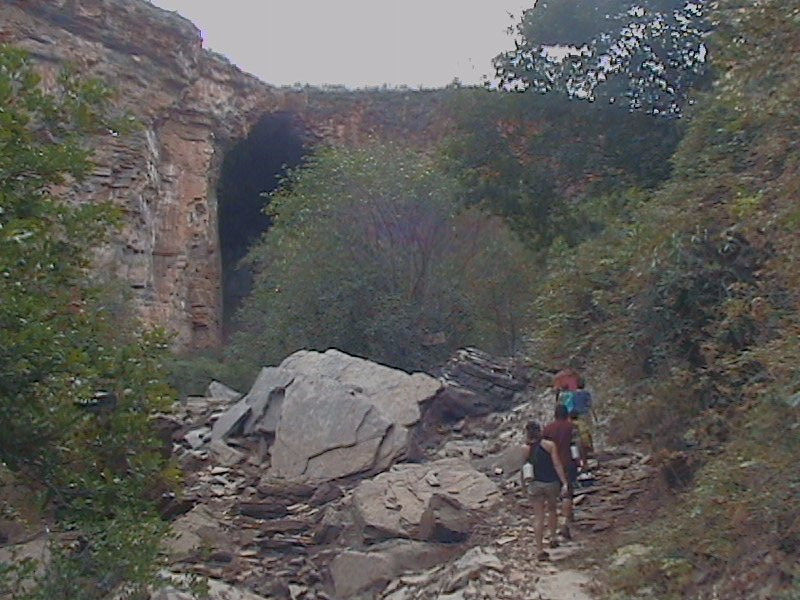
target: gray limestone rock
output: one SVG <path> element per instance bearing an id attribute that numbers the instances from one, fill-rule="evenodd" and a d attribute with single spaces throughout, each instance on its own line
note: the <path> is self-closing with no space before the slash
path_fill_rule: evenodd
<path id="1" fill-rule="evenodd" d="M 443 459 L 427 464 L 407 464 L 397 465 L 387 472 L 361 482 L 353 494 L 353 508 L 356 519 L 361 525 L 364 537 L 368 539 L 393 538 L 414 538 L 420 535 L 419 529 L 422 518 L 432 496 L 438 494 L 452 498 L 467 511 L 489 507 L 499 498 L 498 488 L 488 477 L 472 468 L 468 463 L 458 459 Z"/>
<path id="2" fill-rule="evenodd" d="M 452 558 L 455 553 L 452 549 L 436 544 L 404 540 L 395 540 L 368 552 L 348 550 L 336 556 L 330 564 L 330 571 L 337 598 L 349 598 L 367 590 L 381 588 L 394 578 L 406 572 L 418 572 L 440 564 Z"/>
<path id="3" fill-rule="evenodd" d="M 189 444 L 192 449 L 198 449 L 205 445 L 210 437 L 211 430 L 207 427 L 203 427 L 189 431 L 184 437 L 185 441 Z"/>
<path id="4" fill-rule="evenodd" d="M 323 352 L 301 351 L 289 356 L 277 369 L 264 369 L 257 383 L 258 391 L 247 396 L 254 399 L 251 421 L 246 422 L 245 430 L 262 431 L 275 430 L 275 439 L 271 454 L 271 472 L 274 476 L 300 481 L 323 482 L 362 472 L 372 472 L 384 470 L 405 453 L 409 443 L 409 431 L 420 419 L 420 405 L 435 395 L 442 386 L 439 381 L 425 374 L 410 374 L 334 350 Z M 262 416 L 257 417 L 265 395 L 269 397 Z"/>
<path id="5" fill-rule="evenodd" d="M 471 463 L 474 467 L 482 472 L 489 474 L 498 474 L 498 468 L 500 474 L 507 478 L 511 477 L 518 473 L 527 459 L 528 455 L 528 446 L 524 444 L 514 444 L 505 449 L 500 453 L 483 458 L 474 460 Z"/>
<path id="6" fill-rule="evenodd" d="M 229 403 L 233 403 L 242 397 L 242 394 L 223 384 L 217 381 L 212 381 L 209 385 L 206 392 L 206 397 L 217 398 L 225 398 Z"/>
<path id="7" fill-rule="evenodd" d="M 212 443 L 237 435 L 261 435 L 263 440 L 273 440 L 270 452 L 270 476 L 294 481 L 317 483 L 336 479 L 357 473 L 383 471 L 408 451 L 410 430 L 420 419 L 420 406 L 439 392 L 441 384 L 437 379 L 421 373 L 410 374 L 334 350 L 326 352 L 300 351 L 290 356 L 279 366 L 262 369 L 250 392 L 220 415 L 211 430 Z"/>
<path id="8" fill-rule="evenodd" d="M 202 505 L 198 505 L 186 514 L 178 518 L 172 525 L 172 534 L 165 539 L 164 548 L 169 558 L 173 561 L 183 561 L 195 556 L 204 548 L 225 549 L 230 542 L 220 527 L 217 519 L 208 507 Z"/>
<path id="9" fill-rule="evenodd" d="M 472 525 L 469 513 L 464 508 L 457 499 L 447 495 L 433 494 L 430 499 L 426 508 L 422 515 L 418 535 L 420 539 L 433 542 L 454 543 L 465 540 L 469 535 Z"/>
<path id="10" fill-rule="evenodd" d="M 209 449 L 216 462 L 226 467 L 231 467 L 241 462 L 244 458 L 244 454 L 226 444 L 223 440 L 213 440 L 209 446 Z"/>
<path id="11" fill-rule="evenodd" d="M 255 432 L 270 433 L 275 433 L 280 418 L 282 401 L 285 390 L 294 380 L 295 374 L 289 370 L 272 367 L 265 367 L 260 371 L 259 375 L 245 399 L 246 403 L 252 408 L 244 425 L 244 434 L 249 435 Z"/>
<path id="12" fill-rule="evenodd" d="M 213 425 L 211 433 L 211 441 L 222 440 L 238 432 L 251 412 L 251 408 L 247 401 L 246 397 L 237 402 L 220 416 Z"/>
<path id="13" fill-rule="evenodd" d="M 444 585 L 443 591 L 447 593 L 455 592 L 464 586 L 479 573 L 486 570 L 503 571 L 503 564 L 494 552 L 488 548 L 476 547 L 469 550 L 450 567 L 447 579 Z"/>
<path id="14" fill-rule="evenodd" d="M 285 393 L 281 417 L 272 451 L 272 471 L 275 476 L 299 480 L 324 481 L 367 470 L 373 465 L 380 445 L 392 424 L 352 388 L 325 377 L 298 376 Z"/>

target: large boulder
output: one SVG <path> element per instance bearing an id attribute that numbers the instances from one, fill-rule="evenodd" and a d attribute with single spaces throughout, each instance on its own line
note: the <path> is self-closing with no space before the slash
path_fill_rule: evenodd
<path id="1" fill-rule="evenodd" d="M 277 367 L 264 367 L 249 393 L 216 420 L 210 437 L 217 442 L 236 435 L 259 435 L 273 437 L 270 476 L 295 481 L 317 483 L 344 477 L 355 473 L 383 471 L 408 450 L 411 428 L 420 420 L 422 404 L 440 392 L 441 384 L 437 379 L 421 373 L 410 374 L 334 350 L 324 352 L 300 351 L 290 356 Z"/>
<path id="2" fill-rule="evenodd" d="M 434 494 L 430 499 L 425 510 L 422 515 L 419 528 L 419 538 L 426 541 L 446 543 L 454 543 L 463 541 L 468 537 L 473 525 L 471 516 L 455 498 L 447 495 Z"/>
<path id="3" fill-rule="evenodd" d="M 457 516 L 457 506 L 465 513 L 490 507 L 499 499 L 499 491 L 495 483 L 460 459 L 449 458 L 426 464 L 404 464 L 394 466 L 390 471 L 361 482 L 354 492 L 352 501 L 355 518 L 361 527 L 365 539 L 370 540 L 389 538 L 422 538 L 425 532 L 428 538 L 438 536 L 436 524 L 444 520 L 463 537 L 466 533 L 463 518 Z M 434 496 L 438 496 L 429 512 L 444 514 L 443 504 L 449 499 L 446 518 L 434 518 L 434 523 L 426 525 L 423 532 L 421 524 Z"/>

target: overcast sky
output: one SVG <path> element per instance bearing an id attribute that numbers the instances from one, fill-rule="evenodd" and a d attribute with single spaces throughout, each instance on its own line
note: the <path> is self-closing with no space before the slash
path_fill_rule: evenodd
<path id="1" fill-rule="evenodd" d="M 205 46 L 224 55 L 243 69 L 274 85 L 311 84 L 341 84 L 351 87 L 376 86 L 380 84 L 437 87 L 447 85 L 457 76 L 463 83 L 479 83 L 482 77 L 492 74 L 491 58 L 514 46 L 506 30 L 533 1 L 509 0 L 150 0 L 159 7 L 180 12 L 202 30 Z"/>

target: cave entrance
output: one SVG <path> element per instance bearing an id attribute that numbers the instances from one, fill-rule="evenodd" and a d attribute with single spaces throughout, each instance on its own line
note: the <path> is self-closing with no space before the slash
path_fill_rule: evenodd
<path id="1" fill-rule="evenodd" d="M 296 119 L 288 112 L 266 114 L 258 121 L 247 136 L 232 147 L 224 157 L 217 190 L 219 229 L 222 268 L 223 338 L 227 338 L 231 331 L 235 314 L 252 287 L 253 279 L 251 271 L 238 265 L 247 253 L 250 247 L 270 225 L 270 220 L 263 210 L 267 202 L 263 194 L 273 191 L 286 171 L 301 164 L 306 152 L 305 136 Z"/>

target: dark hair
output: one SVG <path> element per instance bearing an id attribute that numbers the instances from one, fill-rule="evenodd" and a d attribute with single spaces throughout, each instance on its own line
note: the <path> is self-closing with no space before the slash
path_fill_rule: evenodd
<path id="1" fill-rule="evenodd" d="M 528 439 L 531 440 L 541 437 L 541 433 L 542 429 L 539 423 L 535 421 L 531 421 L 526 424 L 525 430 Z"/>
<path id="2" fill-rule="evenodd" d="M 576 410 L 574 409 L 570 411 L 569 414 L 570 419 L 578 419 L 580 415 L 580 413 Z"/>
<path id="3" fill-rule="evenodd" d="M 568 412 L 566 406 L 562 404 L 558 404 L 555 409 L 555 418 L 558 420 L 563 420 L 568 418 Z"/>

